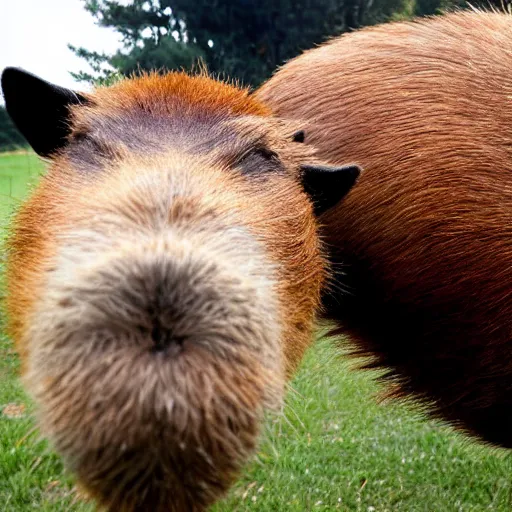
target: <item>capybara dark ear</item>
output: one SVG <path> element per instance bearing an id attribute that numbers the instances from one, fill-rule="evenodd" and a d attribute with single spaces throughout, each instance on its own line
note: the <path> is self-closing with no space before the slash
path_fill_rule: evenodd
<path id="1" fill-rule="evenodd" d="M 335 167 L 320 165 L 302 165 L 302 183 L 305 190 L 311 198 L 314 206 L 315 215 L 319 215 L 337 204 L 349 191 L 356 182 L 361 172 L 361 168 L 356 165 L 348 165 L 339 167 Z"/>
<path id="2" fill-rule="evenodd" d="M 1 84 L 7 111 L 14 123 L 27 140 L 37 154 L 44 156 L 49 156 L 65 145 L 70 131 L 69 124 L 69 109 L 71 105 L 87 102 L 86 98 L 75 92 L 49 83 L 21 69 L 9 67 L 2 72 Z"/>
<path id="3" fill-rule="evenodd" d="M 298 130 L 300 131 L 296 131 L 292 136 L 293 143 L 294 142 L 303 143 L 305 140 L 305 134 L 304 130 Z"/>

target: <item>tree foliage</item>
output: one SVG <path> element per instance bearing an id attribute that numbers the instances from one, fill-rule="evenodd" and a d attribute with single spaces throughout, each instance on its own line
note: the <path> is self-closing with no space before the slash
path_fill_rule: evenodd
<path id="1" fill-rule="evenodd" d="M 8 151 L 27 146 L 25 139 L 17 129 L 11 120 L 6 110 L 3 106 L 0 106 L 0 151 Z"/>
<path id="2" fill-rule="evenodd" d="M 123 48 L 114 55 L 97 54 L 82 48 L 72 48 L 91 64 L 96 77 L 107 77 L 113 68 L 124 75 L 143 70 L 158 69 L 162 70 L 189 69 L 199 60 L 203 61 L 211 72 L 225 74 L 248 84 L 257 85 L 269 76 L 277 67 L 303 50 L 310 48 L 332 36 L 363 25 L 383 21 L 397 14 L 411 14 L 411 0 L 133 0 L 121 3 L 114 0 L 84 0 L 85 7 L 96 19 L 101 26 L 111 27 L 122 36 Z M 95 79 L 90 74 L 82 73 L 76 77 L 85 80 Z"/>

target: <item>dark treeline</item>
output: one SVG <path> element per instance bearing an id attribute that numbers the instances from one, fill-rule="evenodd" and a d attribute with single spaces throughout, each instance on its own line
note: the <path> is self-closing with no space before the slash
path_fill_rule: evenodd
<path id="1" fill-rule="evenodd" d="M 24 137 L 20 134 L 8 115 L 4 107 L 0 105 L 0 151 L 6 151 L 13 150 L 26 145 Z"/>
<path id="2" fill-rule="evenodd" d="M 87 81 L 108 80 L 112 75 L 112 68 L 123 76 L 142 70 L 157 69 L 161 70 L 190 69 L 201 59 L 211 72 L 235 78 L 245 84 L 256 86 L 268 78 L 277 67 L 301 52 L 335 35 L 364 26 L 387 21 L 439 13 L 443 10 L 468 6 L 465 0 L 132 0 L 127 7 L 114 0 L 83 0 L 84 6 L 101 26 L 110 27 L 122 36 L 124 47 L 114 55 L 99 54 L 83 48 L 70 47 L 91 65 L 95 73 L 77 73 L 76 78 Z M 494 3 L 497 8 L 502 8 L 502 0 L 470 0 L 473 6 L 484 5 L 488 7 Z"/>
<path id="3" fill-rule="evenodd" d="M 411 0 L 150 0 L 133 0 L 129 6 L 122 6 L 112 0 L 84 0 L 85 8 L 96 18 L 100 25 L 112 28 L 122 35 L 124 48 L 113 56 L 99 55 L 82 48 L 73 50 L 88 61 L 101 76 L 109 76 L 109 72 L 102 72 L 107 64 L 124 75 L 143 69 L 189 69 L 201 59 L 212 73 L 222 73 L 246 84 L 257 85 L 270 75 L 283 62 L 331 36 L 368 23 L 386 19 L 397 13 L 405 13 Z M 79 79 L 92 80 L 91 74 L 79 74 Z"/>
<path id="4" fill-rule="evenodd" d="M 257 86 L 270 76 L 275 69 L 289 59 L 335 35 L 364 26 L 388 21 L 435 14 L 447 9 L 467 7 L 466 0 L 132 0 L 121 4 L 114 0 L 83 0 L 84 8 L 91 13 L 99 25 L 113 29 L 122 36 L 123 46 L 116 54 L 109 55 L 92 52 L 85 48 L 69 47 L 92 67 L 93 73 L 81 72 L 73 75 L 80 81 L 103 83 L 144 70 L 156 69 L 161 71 L 181 69 L 189 70 L 203 62 L 211 73 L 236 79 L 245 85 Z M 23 140 L 6 117 L 5 110 L 0 108 L 0 151 L 20 145 Z M 473 6 L 488 6 L 494 4 L 498 8 L 503 8 L 502 0 L 477 0 L 471 2 Z"/>

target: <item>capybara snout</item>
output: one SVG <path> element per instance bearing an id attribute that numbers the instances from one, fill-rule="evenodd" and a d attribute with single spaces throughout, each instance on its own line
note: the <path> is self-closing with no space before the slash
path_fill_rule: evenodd
<path id="1" fill-rule="evenodd" d="M 125 466 L 133 473 L 129 491 L 123 490 L 122 502 L 146 494 L 148 502 L 136 501 L 138 507 L 169 509 L 170 498 L 180 511 L 207 504 L 229 481 L 255 446 L 263 409 L 278 406 L 283 387 L 283 361 L 280 344 L 279 306 L 275 291 L 276 267 L 265 255 L 264 249 L 241 223 L 229 225 L 213 205 L 202 207 L 198 199 L 172 198 L 163 193 L 173 172 L 166 169 L 148 171 L 137 165 L 137 173 L 155 173 L 149 184 L 116 187 L 114 178 L 110 193 L 97 192 L 75 204 L 77 215 L 71 212 L 59 237 L 54 269 L 47 272 L 45 293 L 35 308 L 26 337 L 31 346 L 25 380 L 40 407 L 41 425 L 84 484 L 94 490 L 107 503 L 119 503 L 119 488 L 113 487 L 111 478 Z M 123 205 L 138 203 L 139 212 L 123 212 Z M 119 176 L 126 179 L 127 168 Z M 138 216 L 146 220 L 140 225 Z"/>
<path id="2" fill-rule="evenodd" d="M 22 356 L 25 383 L 37 403 L 40 426 L 89 494 L 110 511 L 186 511 L 203 509 L 223 494 L 255 449 L 264 412 L 280 406 L 285 380 L 292 373 L 311 339 L 324 276 L 324 262 L 314 214 L 335 204 L 352 186 L 359 172 L 356 167 L 325 168 L 296 134 L 297 127 L 276 118 L 244 90 L 202 76 L 192 77 L 180 74 L 142 76 L 84 95 L 64 91 L 19 70 L 7 69 L 2 79 L 7 109 L 36 151 L 52 160 L 49 172 L 17 215 L 8 245 L 8 308 L 11 333 Z"/>

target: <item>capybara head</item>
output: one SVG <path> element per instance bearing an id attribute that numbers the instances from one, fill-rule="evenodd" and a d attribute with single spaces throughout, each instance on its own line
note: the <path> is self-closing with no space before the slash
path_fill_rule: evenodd
<path id="1" fill-rule="evenodd" d="M 10 330 L 22 357 L 24 380 L 37 405 L 40 426 L 87 491 L 109 510 L 191 511 L 204 509 L 227 489 L 256 446 L 263 415 L 281 404 L 286 376 L 290 375 L 310 342 L 325 269 L 314 215 L 336 203 L 352 186 L 358 174 L 357 167 L 326 168 L 318 163 L 295 127 L 276 118 L 245 90 L 201 75 L 192 77 L 180 73 L 144 75 L 85 95 L 59 88 L 18 69 L 8 68 L 1 78 L 8 112 L 38 154 L 50 158 L 50 170 L 17 215 L 8 245 L 7 302 Z"/>

